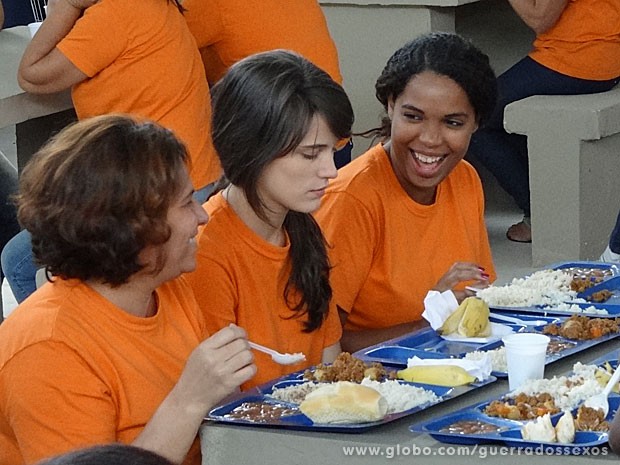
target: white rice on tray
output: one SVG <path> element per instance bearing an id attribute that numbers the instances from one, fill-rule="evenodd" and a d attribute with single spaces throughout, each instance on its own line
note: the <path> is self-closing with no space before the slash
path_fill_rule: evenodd
<path id="1" fill-rule="evenodd" d="M 573 374 L 566 376 L 554 377 L 550 379 L 529 380 L 523 386 L 509 394 L 508 397 L 515 397 L 518 393 L 522 392 L 529 395 L 534 395 L 542 393 L 549 393 L 554 399 L 556 406 L 562 410 L 571 410 L 577 408 L 583 401 L 592 396 L 602 392 L 602 388 L 594 376 L 597 369 L 596 365 L 585 365 L 578 361 L 573 367 Z"/>
<path id="2" fill-rule="evenodd" d="M 578 313 L 607 314 L 607 311 L 590 306 L 583 310 L 575 303 L 585 303 L 585 300 L 576 298 L 577 292 L 570 289 L 572 277 L 569 273 L 559 270 L 541 270 L 523 278 L 514 278 L 510 284 L 503 286 L 492 286 L 478 291 L 477 296 L 484 300 L 490 307 L 530 307 L 539 305 L 547 308 Z M 571 304 L 566 302 L 574 302 Z"/>
<path id="3" fill-rule="evenodd" d="M 432 391 L 406 384 L 402 384 L 395 380 L 388 380 L 380 382 L 364 378 L 361 384 L 376 390 L 385 398 L 388 404 L 387 414 L 402 412 L 426 403 L 435 403 L 441 399 Z M 271 397 L 282 401 L 294 403 L 301 403 L 307 394 L 320 387 L 323 383 L 309 382 L 280 388 L 273 389 Z"/>
<path id="4" fill-rule="evenodd" d="M 476 361 L 481 360 L 487 353 L 491 360 L 492 371 L 503 372 L 507 372 L 507 362 L 506 357 L 505 348 L 506 347 L 502 346 L 495 349 L 486 351 L 474 351 L 466 353 L 464 358 L 468 360 Z"/>

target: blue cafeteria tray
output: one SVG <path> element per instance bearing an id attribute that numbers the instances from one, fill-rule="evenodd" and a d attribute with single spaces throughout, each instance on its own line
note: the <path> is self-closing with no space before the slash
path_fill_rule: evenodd
<path id="1" fill-rule="evenodd" d="M 495 382 L 497 378 L 491 377 L 483 382 L 478 382 L 467 385 L 455 387 L 447 387 L 417 383 L 412 383 L 400 380 L 400 383 L 423 388 L 434 392 L 441 399 L 436 403 L 426 403 L 405 411 L 391 414 L 379 421 L 353 424 L 315 424 L 301 412 L 273 420 L 259 422 L 230 418 L 225 416 L 244 402 L 261 402 L 281 404 L 294 408 L 298 407 L 297 405 L 276 400 L 270 395 L 274 387 L 281 387 L 303 383 L 303 370 L 272 381 L 246 392 L 238 394 L 229 399 L 223 404 L 211 410 L 205 419 L 218 422 L 242 426 L 281 428 L 295 430 L 330 432 L 361 433 L 371 428 L 397 420 L 474 390 Z"/>

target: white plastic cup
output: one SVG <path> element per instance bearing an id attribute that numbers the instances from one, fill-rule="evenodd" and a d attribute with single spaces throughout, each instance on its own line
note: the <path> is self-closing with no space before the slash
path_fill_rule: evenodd
<path id="1" fill-rule="evenodd" d="M 506 351 L 506 355 L 508 371 L 509 389 L 512 391 L 519 388 L 528 380 L 544 378 L 544 372 L 547 347 L 550 341 L 549 337 L 545 335 L 533 333 L 515 333 L 502 338 Z"/>
<path id="2" fill-rule="evenodd" d="M 43 22 L 32 22 L 34 23 L 29 23 L 28 26 L 31 38 L 35 35 L 42 23 Z"/>

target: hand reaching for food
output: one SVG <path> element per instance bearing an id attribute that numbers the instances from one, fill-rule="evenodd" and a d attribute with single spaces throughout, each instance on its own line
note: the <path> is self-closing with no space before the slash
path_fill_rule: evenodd
<path id="1" fill-rule="evenodd" d="M 467 283 L 477 288 L 484 288 L 489 286 L 489 274 L 485 272 L 484 268 L 475 263 L 467 262 L 455 262 L 446 273 L 442 276 L 433 289 L 442 292 L 448 290 L 452 290 L 455 296 L 459 302 L 468 297 L 473 295 L 473 291 L 467 290 L 454 290 L 460 283 Z"/>

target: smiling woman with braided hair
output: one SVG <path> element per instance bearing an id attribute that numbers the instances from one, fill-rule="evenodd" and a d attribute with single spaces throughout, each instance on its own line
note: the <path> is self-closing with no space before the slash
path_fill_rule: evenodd
<path id="1" fill-rule="evenodd" d="M 339 171 L 338 178 L 332 181 L 316 217 L 326 236 L 330 249 L 332 288 L 344 327 L 342 348 L 350 352 L 413 330 L 421 324 L 424 296 L 432 289 L 454 306 L 472 292 L 464 289 L 465 285 L 486 286 L 495 276 L 484 219 L 484 200 L 480 179 L 471 165 L 464 160 L 472 134 L 487 120 L 494 106 L 496 94 L 495 77 L 487 57 L 469 42 L 455 34 L 433 33 L 416 38 L 396 51 L 388 61 L 375 86 L 377 98 L 388 112 L 382 126 L 367 133 L 382 137 L 382 142 Z"/>

